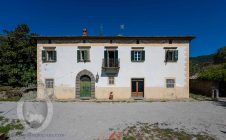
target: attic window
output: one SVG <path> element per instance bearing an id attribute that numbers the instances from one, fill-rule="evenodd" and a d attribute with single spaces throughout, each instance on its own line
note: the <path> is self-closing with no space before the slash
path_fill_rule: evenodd
<path id="1" fill-rule="evenodd" d="M 138 40 L 136 40 L 136 44 L 140 44 L 140 41 Z"/>
<path id="2" fill-rule="evenodd" d="M 86 40 L 83 40 L 83 43 L 86 43 Z"/>
<path id="3" fill-rule="evenodd" d="M 169 44 L 172 44 L 174 42 L 171 40 L 169 40 Z"/>

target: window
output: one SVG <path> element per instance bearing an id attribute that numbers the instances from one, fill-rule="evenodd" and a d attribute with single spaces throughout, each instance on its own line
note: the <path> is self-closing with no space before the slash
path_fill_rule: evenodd
<path id="1" fill-rule="evenodd" d="M 119 66 L 118 51 L 116 47 L 113 47 L 109 48 L 111 47 L 106 47 L 106 50 L 104 52 L 103 67 L 108 67 L 108 68 L 112 67 L 114 68 L 119 67 Z"/>
<path id="2" fill-rule="evenodd" d="M 46 79 L 45 82 L 46 88 L 53 88 L 54 84 L 54 80 L 52 79 Z"/>
<path id="3" fill-rule="evenodd" d="M 114 83 L 114 77 L 109 77 L 109 85 L 113 85 Z"/>
<path id="4" fill-rule="evenodd" d="M 81 50 L 77 50 L 77 62 L 89 62 L 90 60 L 90 58 L 89 49 L 79 49 Z"/>
<path id="5" fill-rule="evenodd" d="M 134 60 L 137 61 L 141 61 L 141 51 L 134 51 Z"/>
<path id="6" fill-rule="evenodd" d="M 143 50 L 132 50 L 131 53 L 131 61 L 134 62 L 141 62 L 145 60 L 145 51 Z"/>
<path id="7" fill-rule="evenodd" d="M 165 55 L 165 62 L 176 62 L 178 59 L 178 50 L 172 49 L 167 49 Z"/>
<path id="8" fill-rule="evenodd" d="M 46 48 L 48 49 L 42 50 L 42 61 L 45 62 L 56 62 L 57 58 L 57 54 L 55 48 Z"/>
<path id="9" fill-rule="evenodd" d="M 166 87 L 169 88 L 174 88 L 175 84 L 175 79 L 166 79 Z"/>

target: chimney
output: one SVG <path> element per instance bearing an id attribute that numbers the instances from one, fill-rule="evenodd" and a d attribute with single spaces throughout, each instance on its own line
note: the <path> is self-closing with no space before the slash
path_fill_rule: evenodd
<path id="1" fill-rule="evenodd" d="M 83 28 L 82 32 L 82 36 L 87 36 L 88 34 L 87 28 Z"/>

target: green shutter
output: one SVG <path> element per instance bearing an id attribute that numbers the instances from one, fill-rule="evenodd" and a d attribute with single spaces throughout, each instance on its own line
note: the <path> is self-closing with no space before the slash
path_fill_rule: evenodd
<path id="1" fill-rule="evenodd" d="M 142 61 L 145 61 L 145 52 L 146 51 L 142 50 Z"/>
<path id="2" fill-rule="evenodd" d="M 53 59 L 55 63 L 57 60 L 57 52 L 55 51 L 53 51 Z"/>
<path id="3" fill-rule="evenodd" d="M 115 50 L 114 57 L 114 64 L 117 65 L 118 63 L 118 50 Z"/>
<path id="4" fill-rule="evenodd" d="M 44 50 L 42 50 L 42 59 L 43 63 L 46 62 L 46 51 Z"/>
<path id="5" fill-rule="evenodd" d="M 84 60 L 85 62 L 88 61 L 88 51 L 86 49 L 84 52 Z"/>
<path id="6" fill-rule="evenodd" d="M 77 62 L 80 62 L 80 58 L 81 60 L 80 55 L 80 50 L 77 50 Z"/>
<path id="7" fill-rule="evenodd" d="M 115 50 L 115 57 L 113 58 L 118 59 L 118 50 Z"/>
<path id="8" fill-rule="evenodd" d="M 169 50 L 165 50 L 165 62 L 169 61 L 168 60 L 168 54 Z"/>
<path id="9" fill-rule="evenodd" d="M 106 61 L 107 57 L 107 50 L 105 50 L 104 53 L 104 58 Z"/>
<path id="10" fill-rule="evenodd" d="M 134 51 L 131 51 L 131 61 L 134 61 Z"/>
<path id="11" fill-rule="evenodd" d="M 90 50 L 87 50 L 87 60 L 90 61 Z"/>
<path id="12" fill-rule="evenodd" d="M 174 53 L 174 61 L 177 61 L 178 59 L 178 50 L 175 50 Z"/>

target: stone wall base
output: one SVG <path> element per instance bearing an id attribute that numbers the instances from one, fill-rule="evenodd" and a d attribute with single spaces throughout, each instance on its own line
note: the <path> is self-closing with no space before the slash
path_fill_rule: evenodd
<path id="1" fill-rule="evenodd" d="M 157 87 L 146 87 L 144 93 L 144 98 L 142 99 L 149 100 L 159 100 L 188 99 L 189 97 L 189 91 L 187 87 L 177 87 L 173 88 Z M 129 100 L 134 98 L 132 97 L 131 96 L 131 88 L 129 87 L 96 87 L 95 92 L 95 99 L 98 100 L 109 100 L 109 96 L 112 91 L 113 94 L 113 100 Z M 62 100 L 73 100 L 78 99 L 79 101 L 79 98 L 76 98 L 75 88 L 73 87 L 55 87 L 53 91 L 54 95 L 50 97 L 51 99 Z M 45 98 L 44 94 L 53 95 L 48 93 L 49 91 L 44 89 L 43 92 L 38 92 L 38 94 L 37 98 L 39 99 L 43 99 Z"/>

